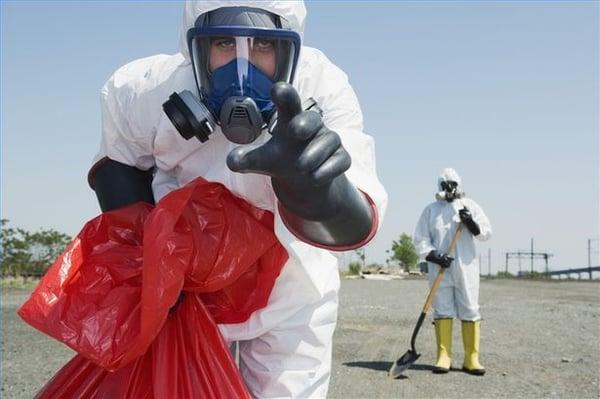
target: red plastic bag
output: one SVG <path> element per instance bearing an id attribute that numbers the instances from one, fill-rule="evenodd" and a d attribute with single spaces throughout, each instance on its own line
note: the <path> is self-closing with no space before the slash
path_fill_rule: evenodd
<path id="1" fill-rule="evenodd" d="M 167 195 L 154 207 L 141 203 L 106 213 L 89 222 L 47 273 L 29 299 L 19 310 L 19 315 L 34 327 L 63 342 L 79 353 L 39 394 L 43 397 L 65 397 L 64 388 L 72 387 L 67 396 L 79 397 L 83 389 L 97 397 L 164 397 L 164 393 L 182 392 L 178 397 L 244 397 L 248 394 L 215 324 L 245 321 L 255 310 L 265 306 L 276 279 L 288 255 L 273 234 L 273 215 L 234 196 L 222 185 L 198 179 L 183 188 Z M 190 358 L 202 365 L 190 367 Z M 177 303 L 183 290 L 184 300 Z M 134 386 L 140 386 L 133 396 Z"/>
<path id="2" fill-rule="evenodd" d="M 77 355 L 50 380 L 37 396 L 39 398 L 205 398 L 250 398 L 245 386 L 233 361 L 223 361 L 224 357 L 229 360 L 229 353 L 210 315 L 197 294 L 186 294 L 183 299 L 169 315 L 161 331 L 145 354 L 114 372 L 107 371 L 81 355 Z M 209 330 L 206 325 L 214 325 Z"/>

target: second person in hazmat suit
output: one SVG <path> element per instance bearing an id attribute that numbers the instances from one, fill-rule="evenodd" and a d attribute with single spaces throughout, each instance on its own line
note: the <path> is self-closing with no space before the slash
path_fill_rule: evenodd
<path id="1" fill-rule="evenodd" d="M 454 317 L 461 320 L 462 334 L 465 353 L 463 370 L 471 374 L 484 375 L 485 369 L 479 362 L 480 323 L 481 317 L 478 304 L 480 271 L 476 254 L 474 238 L 484 242 L 490 238 L 492 231 L 490 223 L 486 215 L 479 205 L 471 199 L 465 198 L 460 177 L 454 169 L 445 168 L 438 179 L 438 191 L 436 195 L 436 201 L 430 204 L 424 209 L 416 227 L 414 235 L 414 243 L 419 256 L 428 262 L 429 280 L 431 285 L 442 268 L 447 268 L 433 301 L 434 319 L 437 347 L 437 359 L 434 372 L 445 373 L 450 370 L 452 351 L 452 326 Z M 449 247 L 453 236 L 460 223 L 465 225 L 452 255 L 445 253 Z"/>
<path id="2" fill-rule="evenodd" d="M 240 372 L 254 397 L 326 397 L 329 382 L 333 334 L 337 318 L 339 279 L 336 257 L 328 250 L 347 250 L 365 245 L 376 233 L 386 208 L 387 196 L 375 173 L 374 140 L 364 133 L 360 106 L 346 75 L 318 50 L 301 45 L 306 10 L 302 2 L 292 1 L 252 2 L 248 1 L 185 1 L 180 51 L 173 55 L 157 55 L 133 61 L 117 70 L 102 89 L 102 146 L 88 177 L 104 212 L 139 201 L 155 202 L 198 177 L 220 183 L 255 206 L 275 213 L 275 234 L 290 256 L 276 281 L 267 305 L 242 323 L 218 325 L 226 342 L 240 342 Z"/>

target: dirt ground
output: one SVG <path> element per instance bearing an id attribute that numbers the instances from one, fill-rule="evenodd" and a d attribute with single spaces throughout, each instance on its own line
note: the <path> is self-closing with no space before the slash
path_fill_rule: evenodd
<path id="1" fill-rule="evenodd" d="M 426 280 L 397 280 L 389 281 L 343 280 L 340 299 L 339 325 L 334 338 L 334 355 L 329 398 L 600 398 L 600 282 L 494 280 L 482 281 L 480 298 L 484 320 L 482 324 L 482 362 L 489 372 L 483 377 L 471 376 L 457 370 L 445 375 L 433 375 L 431 369 L 435 354 L 435 343 L 432 324 L 424 323 L 415 346 L 422 355 L 413 368 L 408 370 L 404 379 L 393 380 L 386 376 L 391 363 L 409 348 L 409 339 L 427 292 Z M 73 355 L 69 349 L 30 328 L 16 316 L 15 311 L 28 295 L 27 290 L 5 289 L 2 293 L 2 382 L 1 393 L 3 398 L 29 398 Z M 454 325 L 454 362 L 458 368 L 462 363 L 462 349 L 459 324 Z"/>

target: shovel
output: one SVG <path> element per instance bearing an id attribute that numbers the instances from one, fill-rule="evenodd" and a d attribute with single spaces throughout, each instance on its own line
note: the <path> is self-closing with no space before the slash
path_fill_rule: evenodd
<path id="1" fill-rule="evenodd" d="M 400 377 L 404 371 L 410 367 L 422 354 L 417 353 L 415 346 L 415 340 L 422 324 L 431 306 L 437 290 L 440 284 L 446 268 L 441 268 L 430 290 L 422 310 L 412 334 L 411 341 L 411 348 L 403 355 L 393 363 L 389 371 L 389 376 L 395 379 Z M 459 223 L 449 247 L 447 254 L 451 255 L 460 236 L 463 225 Z"/>

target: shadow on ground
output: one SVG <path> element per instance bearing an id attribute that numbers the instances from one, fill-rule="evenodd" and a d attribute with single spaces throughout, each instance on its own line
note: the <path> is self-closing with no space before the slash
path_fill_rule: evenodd
<path id="1" fill-rule="evenodd" d="M 382 371 L 387 373 L 390 369 L 393 363 L 388 361 L 355 361 L 353 362 L 348 362 L 342 364 L 348 367 L 365 368 L 377 371 Z M 423 364 L 413 364 L 407 369 L 414 370 L 431 371 L 435 368 L 431 365 Z"/>

